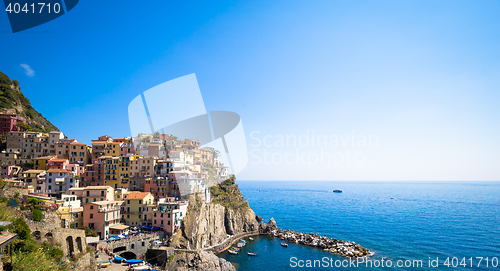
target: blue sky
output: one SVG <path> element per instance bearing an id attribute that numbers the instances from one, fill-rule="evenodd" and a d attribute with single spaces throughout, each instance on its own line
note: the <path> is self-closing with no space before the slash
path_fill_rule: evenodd
<path id="1" fill-rule="evenodd" d="M 120 1 L 119 5 L 110 2 L 81 1 L 76 7 L 64 16 L 32 29 L 12 35 L 6 14 L 0 11 L 1 58 L 0 70 L 20 82 L 23 93 L 31 100 L 32 105 L 66 134 L 88 144 L 99 135 L 107 134 L 114 137 L 130 135 L 127 112 L 128 103 L 140 93 L 163 82 L 195 72 L 207 110 L 225 110 L 240 113 L 247 136 L 250 165 L 238 176 L 242 179 L 325 180 L 499 180 L 500 88 L 500 1 L 311 1 L 181 2 L 159 1 L 149 4 L 136 1 Z M 359 147 L 347 144 L 325 148 L 315 146 L 279 145 L 280 136 L 298 137 L 306 134 L 340 138 L 376 136 L 377 144 Z M 324 153 L 343 158 L 344 162 L 314 161 Z M 347 163 L 348 152 L 358 157 L 358 163 Z M 189 109 L 189 98 L 179 93 L 179 98 Z M 21 64 L 28 64 L 34 74 L 27 75 Z M 265 151 L 275 162 L 264 163 Z M 293 163 L 285 163 L 283 159 L 289 153 Z M 261 141 L 267 136 L 267 147 Z M 311 159 L 298 159 L 302 154 Z"/>

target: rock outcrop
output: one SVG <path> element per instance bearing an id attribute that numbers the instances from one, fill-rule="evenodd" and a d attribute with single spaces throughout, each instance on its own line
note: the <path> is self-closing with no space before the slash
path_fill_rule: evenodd
<path id="1" fill-rule="evenodd" d="M 275 233 L 278 229 L 278 227 L 274 219 L 275 218 L 271 218 L 269 222 L 264 229 L 264 233 Z"/>
<path id="2" fill-rule="evenodd" d="M 206 203 L 202 195 L 198 194 L 189 195 L 189 207 L 187 215 L 183 221 L 182 234 L 173 237 L 171 241 L 171 246 L 179 248 L 194 249 L 200 249 L 207 245 L 211 246 L 219 244 L 225 240 L 229 235 L 233 235 L 244 232 L 255 231 L 259 229 L 259 225 L 254 212 L 247 204 L 237 186 L 233 183 L 227 181 L 210 188 L 212 197 L 211 203 Z"/>
<path id="3" fill-rule="evenodd" d="M 206 271 L 235 271 L 236 269 L 233 265 L 224 259 L 218 257 L 212 252 L 201 251 L 194 253 L 184 253 L 176 254 L 171 262 L 167 265 L 166 270 L 181 271 L 193 270 Z"/>

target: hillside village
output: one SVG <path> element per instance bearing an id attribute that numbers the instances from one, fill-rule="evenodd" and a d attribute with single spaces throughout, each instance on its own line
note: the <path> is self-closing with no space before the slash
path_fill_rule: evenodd
<path id="1" fill-rule="evenodd" d="M 180 140 L 173 136 L 165 134 L 141 134 L 133 138 L 112 138 L 108 136 L 97 137 L 90 146 L 80 142 L 76 139 L 67 139 L 61 131 L 42 132 L 22 131 L 16 123 L 23 122 L 23 117 L 11 114 L 2 114 L 0 118 L 0 125 L 5 136 L 5 150 L 0 152 L 1 176 L 11 186 L 26 189 L 28 192 L 25 198 L 35 198 L 44 201 L 48 208 L 55 210 L 61 219 L 63 227 L 68 228 L 93 230 L 102 241 L 137 229 L 159 230 L 170 236 L 178 230 L 188 210 L 187 194 L 200 193 L 208 203 L 210 199 L 210 186 L 229 177 L 228 167 L 221 162 L 219 151 L 209 147 L 201 148 L 199 141 L 187 139 Z"/>

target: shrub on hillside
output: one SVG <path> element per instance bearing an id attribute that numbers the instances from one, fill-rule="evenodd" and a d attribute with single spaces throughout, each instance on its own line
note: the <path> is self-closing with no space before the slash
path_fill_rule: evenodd
<path id="1" fill-rule="evenodd" d="M 38 209 L 34 209 L 33 212 L 33 219 L 36 221 L 41 221 L 43 219 L 43 215 L 42 211 Z"/>
<path id="2" fill-rule="evenodd" d="M 14 232 L 18 234 L 19 238 L 19 239 L 24 240 L 30 239 L 30 234 L 31 232 L 29 227 L 23 219 L 18 217 L 19 218 L 14 219 L 13 223 L 9 225 L 13 231 Z"/>
<path id="3" fill-rule="evenodd" d="M 88 237 L 98 237 L 99 235 L 94 231 L 88 227 L 84 227 L 83 230 L 85 231 L 85 235 Z"/>
<path id="4" fill-rule="evenodd" d="M 62 250 L 56 247 L 52 247 L 49 251 L 48 254 L 50 257 L 58 261 L 64 256 L 64 254 Z"/>

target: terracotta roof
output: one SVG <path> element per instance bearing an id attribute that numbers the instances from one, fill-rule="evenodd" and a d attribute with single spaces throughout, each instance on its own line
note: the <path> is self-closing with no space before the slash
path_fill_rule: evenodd
<path id="1" fill-rule="evenodd" d="M 66 159 L 61 159 L 55 158 L 57 159 L 52 159 L 49 161 L 56 162 L 63 162 L 68 160 Z"/>
<path id="2" fill-rule="evenodd" d="M 130 192 L 126 197 L 127 200 L 132 199 L 143 199 L 147 196 L 151 194 L 148 192 Z"/>
<path id="3" fill-rule="evenodd" d="M 65 169 L 50 169 L 46 171 L 49 173 L 72 173 L 72 172 Z"/>
<path id="4" fill-rule="evenodd" d="M 108 144 L 116 144 L 114 145 L 118 144 L 122 144 L 124 142 L 111 142 Z"/>

